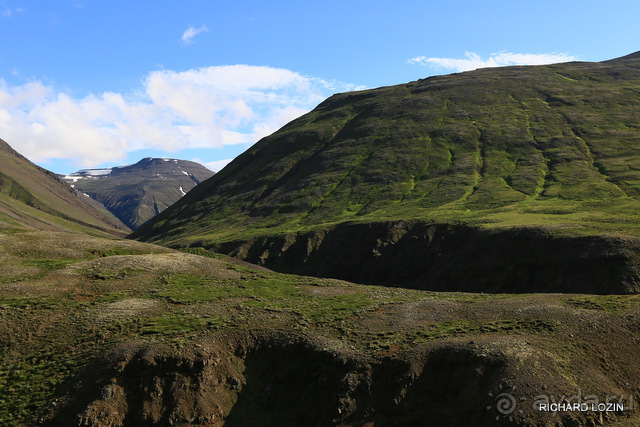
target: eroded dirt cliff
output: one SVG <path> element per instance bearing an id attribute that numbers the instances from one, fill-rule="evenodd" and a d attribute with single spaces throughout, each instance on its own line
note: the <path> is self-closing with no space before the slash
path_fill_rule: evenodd
<path id="1" fill-rule="evenodd" d="M 288 334 L 251 334 L 219 335 L 187 347 L 177 348 L 162 344 L 124 344 L 88 365 L 68 386 L 66 393 L 52 404 L 41 421 L 44 426 L 72 425 L 93 426 L 194 425 L 326 426 L 331 425 L 353 426 L 470 425 L 471 420 L 477 425 L 556 425 L 586 426 L 627 419 L 633 412 L 544 413 L 536 409 L 537 402 L 584 398 L 590 390 L 598 390 L 599 395 L 614 396 L 631 411 L 635 400 L 600 373 L 580 380 L 584 391 L 577 389 L 572 398 L 566 391 L 575 387 L 574 379 L 560 373 L 557 356 L 519 337 L 481 338 L 473 340 L 452 340 L 425 346 L 402 356 L 367 357 L 347 349 L 337 349 L 317 337 L 296 338 Z"/>
<path id="2" fill-rule="evenodd" d="M 362 283 L 440 291 L 500 292 L 519 293 L 526 292 L 573 292 L 603 294 L 624 294 L 640 292 L 640 239 L 610 235 L 590 236 L 569 236 L 538 228 L 481 229 L 462 225 L 430 224 L 417 221 L 397 221 L 362 224 L 348 223 L 310 232 L 258 238 L 209 246 L 214 250 L 281 272 L 342 279 Z"/>

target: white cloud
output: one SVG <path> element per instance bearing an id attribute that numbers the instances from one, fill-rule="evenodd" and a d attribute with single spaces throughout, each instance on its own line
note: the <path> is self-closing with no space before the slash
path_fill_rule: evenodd
<path id="1" fill-rule="evenodd" d="M 3 9 L 0 9 L 0 17 L 6 18 L 10 18 L 11 17 L 16 13 L 23 13 L 27 11 L 23 8 L 12 8 L 6 7 L 4 1 L 0 6 Z"/>
<path id="2" fill-rule="evenodd" d="M 94 167 L 105 162 L 118 162 L 125 159 L 129 151 L 144 149 L 157 149 L 171 152 L 186 149 L 222 147 L 226 145 L 252 143 L 276 130 L 288 122 L 308 111 L 337 89 L 354 90 L 354 86 L 301 75 L 286 69 L 244 65 L 208 67 L 183 71 L 162 70 L 150 72 L 134 95 L 107 92 L 78 99 L 36 80 L 20 86 L 10 86 L 0 79 L 0 137 L 32 161 L 45 163 L 52 159 L 71 159 L 76 166 L 84 168 Z"/>
<path id="3" fill-rule="evenodd" d="M 471 52 L 465 52 L 465 59 L 453 58 L 440 58 L 420 56 L 409 59 L 408 63 L 432 66 L 435 68 L 441 68 L 448 69 L 460 72 L 472 70 L 480 68 L 519 65 L 540 65 L 553 63 L 574 61 L 579 58 L 563 53 L 540 54 L 518 53 L 505 52 L 493 53 L 485 60 L 475 53 Z"/>
<path id="4" fill-rule="evenodd" d="M 196 28 L 192 26 L 191 26 L 186 30 L 184 32 L 181 38 L 183 44 L 189 44 L 193 43 L 193 38 L 199 34 L 203 32 L 208 32 L 208 28 L 204 25 L 200 27 Z"/>
<path id="5" fill-rule="evenodd" d="M 194 162 L 199 163 L 203 165 L 209 169 L 217 173 L 218 172 L 224 168 L 229 163 L 234 160 L 233 158 L 221 160 L 210 162 L 204 162 L 201 160 L 196 158 L 191 160 Z"/>

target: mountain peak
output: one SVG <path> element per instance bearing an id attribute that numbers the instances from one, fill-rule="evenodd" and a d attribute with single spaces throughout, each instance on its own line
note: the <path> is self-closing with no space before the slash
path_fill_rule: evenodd
<path id="1" fill-rule="evenodd" d="M 184 160 L 169 158 L 163 158 L 147 157 L 142 159 L 138 162 L 136 164 L 154 163 L 169 162 L 175 163 L 182 162 L 186 162 L 188 161 Z"/>
<path id="2" fill-rule="evenodd" d="M 65 181 L 94 199 L 100 202 L 111 212 L 133 230 L 178 200 L 199 183 L 211 177 L 214 173 L 198 163 L 176 159 L 146 157 L 134 164 L 104 169 L 81 170 L 73 174 L 60 177 Z"/>

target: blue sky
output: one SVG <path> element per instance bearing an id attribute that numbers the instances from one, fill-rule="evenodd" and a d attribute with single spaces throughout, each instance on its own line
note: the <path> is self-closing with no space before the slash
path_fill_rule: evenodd
<path id="1" fill-rule="evenodd" d="M 572 60 L 595 61 L 610 59 L 640 50 L 640 4 L 636 1 L 438 1 L 242 1 L 137 1 L 133 2 L 94 0 L 0 0 L 0 137 L 31 160 L 57 173 L 132 163 L 146 156 L 169 157 L 196 160 L 217 169 L 264 136 L 315 106 L 333 93 L 403 83 L 421 78 L 487 66 L 557 62 Z"/>

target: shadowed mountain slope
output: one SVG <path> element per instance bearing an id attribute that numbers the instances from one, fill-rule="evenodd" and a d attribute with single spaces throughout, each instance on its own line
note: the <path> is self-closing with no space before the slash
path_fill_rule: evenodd
<path id="1" fill-rule="evenodd" d="M 176 246 L 203 246 L 286 271 L 310 272 L 305 267 L 330 236 L 357 246 L 355 226 L 382 224 L 380 233 L 367 236 L 371 242 L 359 248 L 362 254 L 378 260 L 374 264 L 384 266 L 389 257 L 404 257 L 408 268 L 403 278 L 373 279 L 376 283 L 403 285 L 406 280 L 421 288 L 484 290 L 470 276 L 465 283 L 436 283 L 423 272 L 411 272 L 412 266 L 424 263 L 409 252 L 392 249 L 418 224 L 420 229 L 439 224 L 454 232 L 462 227 L 475 237 L 459 241 L 475 243 L 460 252 L 460 245 L 437 246 L 427 231 L 416 236 L 430 256 L 429 266 L 438 266 L 437 256 L 448 260 L 438 268 L 448 271 L 463 266 L 488 276 L 491 290 L 537 289 L 533 275 L 547 274 L 544 259 L 565 256 L 565 267 L 579 261 L 595 267 L 617 260 L 620 288 L 600 288 L 598 283 L 580 283 L 589 292 L 638 292 L 638 257 L 640 226 L 640 58 L 634 54 L 602 63 L 570 63 L 541 66 L 493 68 L 425 79 L 401 85 L 333 96 L 308 113 L 257 143 L 209 180 L 133 234 L 135 238 Z M 342 277 L 349 268 L 335 269 L 335 259 L 346 265 L 354 250 L 336 244 L 313 270 L 314 274 Z M 520 276 L 478 268 L 490 256 L 508 257 L 494 266 L 500 269 L 518 259 L 523 266 Z M 519 244 L 525 226 L 532 237 L 523 241 L 537 241 L 550 249 L 542 258 L 530 259 L 531 247 Z M 486 252 L 474 260 L 473 252 L 491 240 L 492 235 L 501 246 L 486 244 Z M 575 289 L 575 282 L 551 290 Z M 567 246 L 557 242 L 573 239 Z M 443 233 L 444 242 L 452 235 Z M 568 271 L 560 276 L 573 277 Z"/>
<path id="2" fill-rule="evenodd" d="M 205 167 L 195 162 L 174 159 L 146 158 L 132 165 L 98 170 L 83 170 L 70 175 L 60 176 L 63 180 L 101 203 L 111 212 L 133 230 L 177 201 L 199 183 L 211 177 L 214 173 Z"/>
<path id="3" fill-rule="evenodd" d="M 122 237 L 130 230 L 100 205 L 80 194 L 58 179 L 55 174 L 35 165 L 14 150 L 5 142 L 0 139 L 0 228 L 25 228 L 55 231 L 78 231 L 100 236 L 116 235 Z"/>

